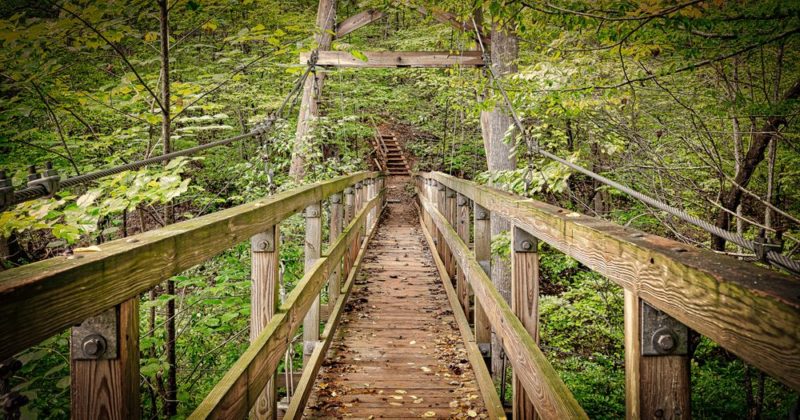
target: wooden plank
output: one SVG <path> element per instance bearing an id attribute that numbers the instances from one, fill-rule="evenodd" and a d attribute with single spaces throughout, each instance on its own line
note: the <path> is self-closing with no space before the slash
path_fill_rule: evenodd
<path id="1" fill-rule="evenodd" d="M 255 341 L 274 314 L 279 303 L 280 238 L 279 227 L 275 225 L 256 235 L 251 238 L 251 271 L 252 275 L 251 294 L 250 342 Z M 277 396 L 274 375 L 264 389 L 250 413 L 250 418 L 257 419 L 277 419 Z"/>
<path id="2" fill-rule="evenodd" d="M 304 248 L 304 272 L 311 270 L 317 260 L 321 257 L 322 237 L 322 228 L 321 205 L 319 201 L 306 207 L 304 214 L 306 220 Z M 313 303 L 306 313 L 303 324 L 303 359 L 305 364 L 310 356 L 319 339 L 320 311 L 320 296 L 318 293 Z"/>
<path id="3" fill-rule="evenodd" d="M 321 200 L 353 183 L 377 174 L 362 172 L 356 174 L 297 188 L 260 200 L 141 234 L 97 245 L 100 251 L 81 253 L 68 257 L 57 257 L 27 265 L 0 273 L 0 334 L 8 339 L 0 340 L 0 360 L 7 358 L 61 331 L 124 301 L 134 298 L 172 276 L 194 266 L 277 223 L 313 202 Z"/>
<path id="4" fill-rule="evenodd" d="M 262 390 L 277 368 L 292 337 L 293 332 L 299 328 L 305 313 L 308 311 L 338 260 L 343 257 L 349 245 L 366 221 L 366 213 L 379 202 L 379 198 L 375 198 L 362 209 L 339 237 L 327 256 L 317 260 L 313 267 L 307 272 L 287 297 L 284 303 L 259 336 L 228 371 L 190 417 L 194 419 L 213 418 L 217 419 L 244 418 Z"/>
<path id="5" fill-rule="evenodd" d="M 468 199 L 459 193 L 456 199 L 457 211 L 457 231 L 460 238 L 466 243 L 470 243 L 470 208 Z M 458 269 L 456 264 L 454 264 L 457 272 L 456 288 L 461 307 L 466 314 L 470 314 L 470 291 L 462 270 Z"/>
<path id="6" fill-rule="evenodd" d="M 729 257 L 569 211 L 544 203 L 520 197 L 439 173 L 423 175 L 437 180 L 467 196 L 482 206 L 500 214 L 518 226 L 627 289 L 636 292 L 640 298 L 691 328 L 710 338 L 728 350 L 796 390 L 800 390 L 800 298 L 797 292 L 798 281 L 786 275 Z"/>
<path id="7" fill-rule="evenodd" d="M 533 402 L 538 415 L 546 419 L 589 418 L 539 348 L 534 340 L 492 283 L 490 279 L 475 259 L 467 246 L 458 236 L 454 229 L 447 222 L 444 216 L 429 203 L 423 202 L 424 207 L 454 254 L 481 305 L 483 306 L 492 327 L 501 340 L 509 360 L 521 383 Z"/>
<path id="8" fill-rule="evenodd" d="M 442 261 L 433 251 L 432 253 L 435 263 L 446 292 L 464 342 L 467 350 L 468 357 L 475 373 L 477 383 L 487 409 L 489 418 L 494 419 L 506 419 L 505 410 L 501 402 L 492 378 L 484 361 L 482 355 L 473 335 L 465 311 L 460 308 L 460 298 L 453 288 L 449 277 Z M 433 250 L 433 238 L 425 225 L 422 216 L 425 212 L 420 209 L 420 223 L 429 248 Z"/>
<path id="9" fill-rule="evenodd" d="M 423 68 L 447 68 L 455 66 L 468 67 L 483 67 L 482 53 L 476 51 L 462 51 L 458 52 L 438 51 L 372 52 L 362 52 L 366 58 L 366 62 L 345 51 L 319 51 L 319 57 L 316 65 L 322 67 L 365 68 L 396 68 L 400 67 Z M 300 53 L 300 63 L 305 64 L 309 58 L 309 53 Z"/>
<path id="10" fill-rule="evenodd" d="M 641 302 L 634 292 L 624 290 L 624 305 L 626 396 L 626 419 L 651 418 L 685 418 L 690 416 L 690 368 L 688 355 L 643 356 L 641 352 L 641 327 L 642 315 L 640 310 Z"/>
<path id="11" fill-rule="evenodd" d="M 516 227 L 512 227 L 512 282 L 511 287 L 512 309 L 538 346 L 539 340 L 538 326 L 539 316 L 538 312 L 539 294 L 539 266 L 538 241 L 529 234 Z M 513 378 L 513 419 L 535 419 L 536 415 L 534 407 L 530 399 L 518 378 L 518 373 L 514 369 Z"/>
<path id="12" fill-rule="evenodd" d="M 378 20 L 382 19 L 385 15 L 383 12 L 375 9 L 369 9 L 352 16 L 346 19 L 337 25 L 336 34 L 336 38 L 341 38 L 348 34 L 353 32 L 358 29 Z"/>
<path id="13" fill-rule="evenodd" d="M 71 360 L 70 374 L 71 378 L 71 418 L 76 419 L 108 419 L 123 420 L 140 418 L 139 375 L 139 298 L 136 297 L 118 305 L 119 334 L 118 339 L 118 358 L 109 360 Z"/>
<path id="14" fill-rule="evenodd" d="M 315 348 L 306 366 L 300 379 L 295 388 L 295 392 L 290 401 L 289 406 L 283 418 L 288 419 L 298 419 L 302 418 L 304 408 L 313 389 L 314 382 L 327 352 L 333 339 L 355 279 L 358 273 L 370 241 L 378 225 L 376 224 L 370 229 L 367 239 L 361 247 L 352 269 L 342 289 L 342 293 L 338 296 L 322 335 L 322 340 Z"/>
<path id="15" fill-rule="evenodd" d="M 343 194 L 335 194 L 330 197 L 329 241 L 332 246 L 335 240 L 341 233 L 343 226 L 344 216 L 343 209 Z M 328 281 L 328 290 L 329 302 L 337 302 L 341 288 L 341 278 L 342 271 L 339 264 L 329 280 Z"/>
<path id="16" fill-rule="evenodd" d="M 490 224 L 490 212 L 486 209 L 476 203 L 473 203 L 474 235 L 474 256 L 476 260 L 483 267 L 486 274 L 490 276 L 491 241 Z M 491 327 L 485 311 L 480 303 L 476 301 L 474 311 L 474 320 L 476 341 L 480 347 L 482 345 L 489 349 L 491 340 Z"/>
<path id="17" fill-rule="evenodd" d="M 445 194 L 445 205 L 444 214 L 451 226 L 457 226 L 457 217 L 456 192 L 451 189 L 446 189 Z M 456 263 L 451 253 L 447 247 L 445 247 L 445 257 L 443 260 L 448 271 L 449 277 L 454 280 L 456 276 Z"/>

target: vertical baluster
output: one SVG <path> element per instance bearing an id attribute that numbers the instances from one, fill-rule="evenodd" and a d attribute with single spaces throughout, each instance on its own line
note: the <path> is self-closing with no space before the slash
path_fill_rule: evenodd
<path id="1" fill-rule="evenodd" d="M 538 323 L 539 269 L 538 240 L 527 232 L 515 226 L 512 233 L 513 254 L 512 261 L 512 309 L 538 345 Z M 513 388 L 513 419 L 536 419 L 535 409 L 521 383 L 514 373 Z"/>
<path id="2" fill-rule="evenodd" d="M 251 306 L 250 341 L 253 342 L 263 330 L 276 311 L 279 301 L 279 228 L 276 224 L 259 234 L 255 235 L 251 238 L 252 278 L 251 289 Z M 249 417 L 255 419 L 277 419 L 277 402 L 275 388 L 275 376 L 273 375 L 252 409 Z"/>
<path id="3" fill-rule="evenodd" d="M 342 232 L 344 219 L 342 199 L 342 194 L 333 194 L 330 199 L 330 217 L 329 221 L 330 227 L 330 245 L 333 245 Z M 341 286 L 341 262 L 338 262 L 328 281 L 328 297 L 329 306 L 331 309 L 339 297 Z"/>
<path id="4" fill-rule="evenodd" d="M 490 220 L 490 214 L 488 210 L 474 202 L 474 209 L 473 213 L 474 221 L 474 251 L 476 259 L 487 275 L 490 275 L 491 247 Z M 489 359 L 491 351 L 491 327 L 487 316 L 482 306 L 476 300 L 474 311 L 475 337 L 478 345 L 484 357 Z"/>
<path id="5" fill-rule="evenodd" d="M 305 239 L 305 272 L 308 272 L 321 255 L 322 232 L 321 203 L 314 203 L 305 209 L 306 226 Z M 315 346 L 319 339 L 320 307 L 320 297 L 318 294 L 304 319 L 303 328 L 303 338 L 304 342 L 303 353 L 305 363 L 313 351 Z"/>
<path id="6" fill-rule="evenodd" d="M 457 209 L 457 224 L 456 229 L 459 236 L 468 246 L 470 242 L 470 214 L 469 201 L 465 195 L 458 194 L 456 199 Z M 470 290 L 463 272 L 454 261 L 454 265 L 457 272 L 457 279 L 456 290 L 461 304 L 465 314 L 470 317 L 470 301 L 469 303 Z"/>
<path id="7" fill-rule="evenodd" d="M 450 226 L 455 230 L 457 223 L 457 215 L 456 192 L 448 187 L 445 192 L 445 208 L 443 213 Z M 454 282 L 456 278 L 456 266 L 454 257 L 447 246 L 445 246 L 445 255 L 443 260 L 448 274 Z"/>
<path id="8" fill-rule="evenodd" d="M 355 201 L 355 191 L 353 187 L 349 187 L 344 190 L 344 219 L 343 226 L 349 226 L 353 218 Z M 353 261 L 351 254 L 352 245 L 344 255 L 344 262 L 343 277 L 349 276 Z"/>

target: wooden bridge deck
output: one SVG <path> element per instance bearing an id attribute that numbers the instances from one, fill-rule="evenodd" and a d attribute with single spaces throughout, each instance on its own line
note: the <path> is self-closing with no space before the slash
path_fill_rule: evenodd
<path id="1" fill-rule="evenodd" d="M 404 197 L 403 188 L 408 177 L 390 179 L 388 186 L 388 212 L 372 241 L 346 307 L 342 322 L 321 369 L 304 415 L 311 418 L 330 417 L 379 418 L 428 417 L 448 418 L 485 417 L 486 411 L 453 314 L 430 251 L 427 247 L 411 197 Z"/>

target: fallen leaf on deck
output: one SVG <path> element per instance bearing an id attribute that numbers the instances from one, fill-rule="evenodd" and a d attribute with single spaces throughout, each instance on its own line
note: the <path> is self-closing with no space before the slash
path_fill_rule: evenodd
<path id="1" fill-rule="evenodd" d="M 477 417 L 477 412 L 473 410 L 468 410 L 467 415 L 470 417 Z"/>
<path id="2" fill-rule="evenodd" d="M 432 411 L 427 411 L 421 416 L 424 417 L 435 417 L 436 415 L 436 413 Z"/>

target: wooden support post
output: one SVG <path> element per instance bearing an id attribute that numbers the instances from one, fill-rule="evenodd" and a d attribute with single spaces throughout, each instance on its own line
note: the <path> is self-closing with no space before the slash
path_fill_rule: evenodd
<path id="1" fill-rule="evenodd" d="M 512 260 L 512 309 L 534 340 L 538 345 L 538 325 L 539 267 L 538 240 L 526 231 L 514 226 L 512 236 L 513 255 Z M 515 371 L 513 385 L 513 419 L 536 419 L 536 413 L 529 397 L 523 388 L 522 383 L 517 379 Z"/>
<path id="2" fill-rule="evenodd" d="M 451 226 L 455 229 L 457 224 L 457 215 L 456 192 L 448 187 L 445 192 L 445 209 L 444 214 Z M 452 254 L 447 246 L 445 249 L 445 256 L 444 261 L 449 276 L 455 281 L 456 277 L 456 264 Z"/>
<path id="3" fill-rule="evenodd" d="M 651 307 L 640 299 L 636 293 L 625 288 L 624 294 L 625 369 L 626 377 L 626 419 L 653 418 L 676 419 L 691 419 L 690 394 L 690 366 L 687 351 L 688 331 L 686 327 L 667 315 Z"/>
<path id="4" fill-rule="evenodd" d="M 71 418 L 76 419 L 95 419 L 99 418 L 124 420 L 140 418 L 139 373 L 139 297 L 129 300 L 85 321 L 80 326 L 72 328 L 71 351 Z"/>
<path id="5" fill-rule="evenodd" d="M 353 187 L 349 187 L 344 190 L 344 219 L 343 226 L 349 225 L 352 220 L 355 213 L 355 191 Z M 343 273 L 344 277 L 348 276 L 349 274 L 354 260 L 351 257 L 351 252 L 349 251 L 345 253 L 343 266 L 344 265 Z"/>
<path id="6" fill-rule="evenodd" d="M 456 230 L 459 236 L 466 244 L 470 244 L 470 210 L 469 201 L 465 195 L 458 194 L 456 199 L 457 211 L 457 219 Z M 470 294 L 469 286 L 462 270 L 458 268 L 457 264 L 453 260 L 453 264 L 457 272 L 456 291 L 461 305 L 468 318 L 470 313 L 470 304 L 469 300 Z"/>
<path id="7" fill-rule="evenodd" d="M 491 248 L 490 217 L 489 210 L 473 202 L 474 234 L 474 251 L 476 259 L 487 275 L 490 275 Z M 474 311 L 475 339 L 485 358 L 490 356 L 491 340 L 491 327 L 488 318 L 484 309 L 476 299 Z"/>
<path id="8" fill-rule="evenodd" d="M 279 226 L 272 226 L 260 234 L 254 235 L 251 239 L 251 265 L 252 271 L 251 300 L 250 343 L 254 342 L 273 316 L 279 304 L 279 269 L 280 265 L 279 252 Z M 250 412 L 250 419 L 277 419 L 277 398 L 275 385 L 276 381 L 273 372 L 273 378 L 269 381 Z"/>
<path id="9" fill-rule="evenodd" d="M 435 185 L 436 191 L 436 199 L 435 204 L 438 211 L 443 214 L 446 214 L 446 187 L 442 184 L 437 181 Z M 435 239 L 438 253 L 446 267 L 447 261 L 445 258 L 445 250 L 446 246 L 443 239 L 441 232 L 437 229 Z"/>
<path id="10" fill-rule="evenodd" d="M 364 200 L 363 191 L 364 191 L 363 182 L 359 182 L 355 184 L 354 205 L 354 212 L 357 214 L 361 209 L 363 205 Z M 361 230 L 359 227 L 359 233 L 355 235 L 352 245 L 351 244 L 350 257 L 351 261 L 354 261 L 357 255 L 358 251 L 360 247 L 362 235 L 361 234 Z"/>
<path id="11" fill-rule="evenodd" d="M 341 233 L 343 228 L 344 215 L 343 212 L 342 194 L 335 194 L 330 197 L 330 216 L 329 220 L 330 226 L 330 233 L 329 242 L 332 246 Z M 328 298 L 329 306 L 334 305 L 339 296 L 341 288 L 341 263 L 338 263 L 336 268 L 331 275 L 328 282 Z"/>
<path id="12" fill-rule="evenodd" d="M 306 226 L 305 239 L 305 272 L 308 272 L 321 255 L 322 234 L 321 215 L 321 207 L 320 203 L 314 203 L 305 209 Z M 303 328 L 303 333 L 304 345 L 303 350 L 304 362 L 308 359 L 313 351 L 315 346 L 319 339 L 320 313 L 320 297 L 318 294 L 314 301 L 304 319 Z"/>

